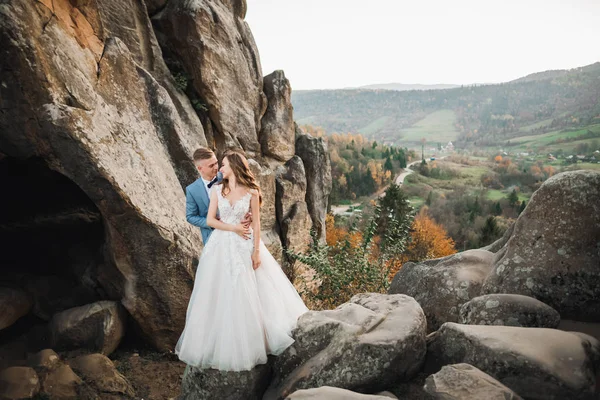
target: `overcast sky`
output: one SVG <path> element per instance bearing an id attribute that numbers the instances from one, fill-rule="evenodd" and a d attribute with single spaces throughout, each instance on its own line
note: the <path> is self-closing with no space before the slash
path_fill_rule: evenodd
<path id="1" fill-rule="evenodd" d="M 246 19 L 254 35 L 259 50 L 264 76 L 277 69 L 283 69 L 294 89 L 318 89 L 351 87 L 378 83 L 441 84 L 495 83 L 508 81 L 531 73 L 552 69 L 567 69 L 590 64 L 600 60 L 600 0 L 369 0 L 247 0 L 248 8 Z"/>

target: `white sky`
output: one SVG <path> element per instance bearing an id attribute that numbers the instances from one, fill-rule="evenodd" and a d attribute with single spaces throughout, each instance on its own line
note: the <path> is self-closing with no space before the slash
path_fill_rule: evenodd
<path id="1" fill-rule="evenodd" d="M 246 19 L 254 35 L 259 50 L 264 76 L 277 69 L 283 69 L 293 89 L 318 89 L 351 87 L 377 83 L 465 84 L 505 82 L 531 73 L 554 69 L 567 69 L 587 65 L 600 60 L 600 0 L 300 0 L 247 0 L 248 8 Z"/>

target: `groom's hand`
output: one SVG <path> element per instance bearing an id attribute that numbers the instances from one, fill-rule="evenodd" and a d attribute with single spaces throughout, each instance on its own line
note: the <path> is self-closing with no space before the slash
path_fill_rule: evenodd
<path id="1" fill-rule="evenodd" d="M 247 212 L 241 222 L 244 226 L 249 227 L 252 222 L 252 216 L 251 212 Z"/>

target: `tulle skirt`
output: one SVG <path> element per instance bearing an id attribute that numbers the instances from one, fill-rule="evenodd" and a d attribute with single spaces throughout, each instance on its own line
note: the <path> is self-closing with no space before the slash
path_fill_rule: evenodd
<path id="1" fill-rule="evenodd" d="M 181 360 L 192 366 L 230 371 L 251 370 L 255 365 L 267 363 L 267 354 L 279 355 L 294 342 L 290 332 L 295 328 L 297 320 L 307 309 L 297 292 L 261 240 L 260 245 L 261 266 L 253 271 L 251 259 L 253 240 L 245 240 L 232 232 L 214 230 L 201 256 L 196 275 L 194 287 L 188 307 L 185 328 L 176 346 L 175 350 Z"/>

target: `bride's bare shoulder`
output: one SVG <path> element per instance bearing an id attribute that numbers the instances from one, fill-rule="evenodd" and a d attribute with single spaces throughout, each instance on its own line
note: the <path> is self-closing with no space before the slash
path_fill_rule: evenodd
<path id="1" fill-rule="evenodd" d="M 259 192 L 258 190 L 254 189 L 248 189 L 248 192 L 253 196 L 258 196 Z"/>

